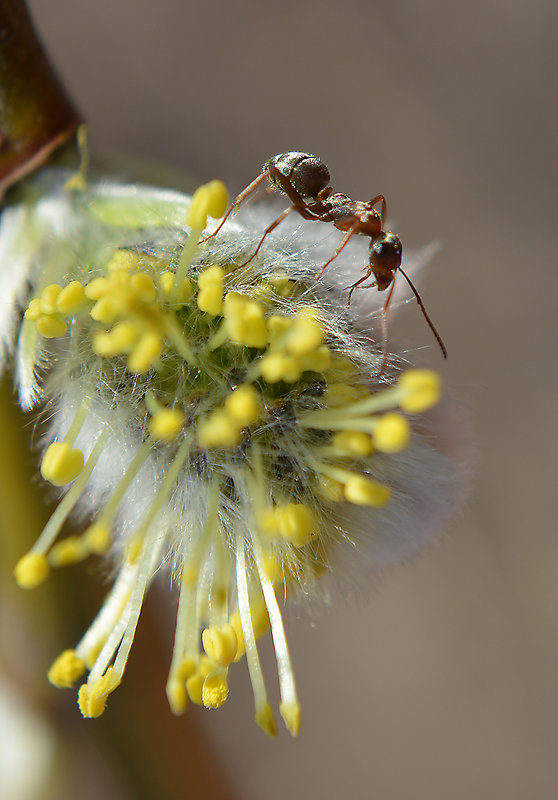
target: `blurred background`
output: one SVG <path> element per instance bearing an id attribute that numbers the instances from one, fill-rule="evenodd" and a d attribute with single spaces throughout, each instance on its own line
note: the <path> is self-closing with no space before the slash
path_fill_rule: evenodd
<path id="1" fill-rule="evenodd" d="M 40 779 L 23 789 L 12 783 L 5 800 L 227 797 L 248 800 L 292 798 L 408 800 L 512 800 L 556 798 L 558 790 L 558 539 L 556 532 L 556 306 L 557 300 L 558 6 L 548 0 L 487 0 L 468 3 L 356 0 L 286 0 L 282 2 L 161 0 L 30 0 L 29 6 L 41 36 L 68 89 L 89 124 L 93 147 L 161 160 L 200 181 L 220 176 L 235 193 L 253 179 L 268 156 L 293 149 L 318 153 L 329 165 L 335 189 L 364 200 L 382 191 L 388 200 L 391 221 L 408 249 L 439 240 L 442 246 L 421 285 L 424 301 L 449 350 L 447 365 L 415 305 L 410 303 L 392 326 L 392 338 L 417 347 L 416 359 L 437 368 L 470 415 L 477 461 L 472 496 L 443 541 L 413 564 L 395 569 L 375 583 L 355 607 L 337 596 L 332 607 L 315 613 L 315 626 L 289 613 L 288 631 L 303 708 L 302 734 L 293 741 L 284 730 L 271 742 L 255 727 L 247 671 L 234 669 L 230 701 L 218 712 L 192 710 L 182 719 L 172 719 L 164 697 L 164 675 L 170 653 L 158 619 L 166 603 L 154 601 L 131 659 L 129 675 L 101 720 L 81 723 L 72 695 L 51 690 L 43 676 L 53 657 L 74 638 L 53 629 L 69 605 L 63 594 L 37 610 L 36 597 L 9 598 L 27 626 L 12 637 L 12 650 L 28 654 L 25 671 L 9 677 L 22 688 L 15 700 L 1 700 L 5 720 L 0 736 L 4 764 L 13 764 L 6 748 L 29 713 L 29 732 L 21 734 Z M 77 570 L 76 587 L 88 587 L 73 610 L 76 636 L 89 620 L 104 588 Z M 25 550 L 19 539 L 13 546 L 13 562 Z M 160 662 L 151 651 L 161 641 Z"/>

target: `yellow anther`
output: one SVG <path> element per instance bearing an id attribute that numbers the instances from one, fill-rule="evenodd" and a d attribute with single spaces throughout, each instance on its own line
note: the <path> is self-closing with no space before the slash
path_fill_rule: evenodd
<path id="1" fill-rule="evenodd" d="M 177 678 L 172 678 L 167 682 L 166 692 L 169 705 L 173 714 L 178 716 L 184 713 L 188 707 L 189 701 L 188 694 L 186 690 L 185 682 L 175 679 Z"/>
<path id="2" fill-rule="evenodd" d="M 37 319 L 36 324 L 38 332 L 46 338 L 55 338 L 63 336 L 67 329 L 67 325 L 63 320 L 56 316 L 52 316 L 42 315 Z"/>
<path id="3" fill-rule="evenodd" d="M 261 408 L 257 392 L 252 386 L 246 385 L 241 385 L 232 392 L 225 400 L 225 409 L 230 418 L 242 426 L 253 424 L 260 416 Z"/>
<path id="4" fill-rule="evenodd" d="M 90 551 L 86 543 L 82 537 L 74 536 L 70 536 L 54 544 L 48 555 L 49 564 L 53 567 L 59 567 L 73 564 L 83 560 L 88 556 Z"/>
<path id="5" fill-rule="evenodd" d="M 71 448 L 66 442 L 53 442 L 47 449 L 42 460 L 40 470 L 43 478 L 56 486 L 62 486 L 67 484 L 74 480 L 80 473 L 84 464 L 84 457 L 82 451 L 76 448 Z"/>
<path id="6" fill-rule="evenodd" d="M 131 353 L 128 360 L 128 370 L 134 374 L 140 374 L 146 372 L 154 366 L 160 355 L 163 347 L 163 340 L 161 336 L 154 332 L 146 332 L 141 337 L 138 343 L 134 348 Z"/>
<path id="7" fill-rule="evenodd" d="M 225 304 L 224 310 L 227 332 L 231 340 L 236 344 L 252 347 L 261 348 L 267 344 L 268 338 L 264 309 L 261 303 L 255 300 L 243 298 L 242 302 L 237 300 L 233 303 Z"/>
<path id="8" fill-rule="evenodd" d="M 408 420 L 400 414 L 395 412 L 390 412 L 381 416 L 374 430 L 374 442 L 378 450 L 388 453 L 393 453 L 398 452 L 406 448 L 408 444 L 410 435 L 410 428 Z"/>
<path id="9" fill-rule="evenodd" d="M 333 446 L 343 455 L 348 455 L 358 457 L 367 457 L 373 452 L 374 448 L 371 437 L 363 432 L 357 431 L 341 431 L 336 434 L 333 439 Z"/>
<path id="10" fill-rule="evenodd" d="M 221 218 L 226 212 L 228 205 L 228 193 L 225 184 L 219 180 L 213 180 L 206 184 L 206 188 L 208 195 L 208 205 L 207 207 L 208 215 L 216 219 Z"/>
<path id="11" fill-rule="evenodd" d="M 140 260 L 138 254 L 126 249 L 119 249 L 112 256 L 107 265 L 107 270 L 112 271 L 119 270 L 126 271 L 137 266 Z"/>
<path id="12" fill-rule="evenodd" d="M 64 287 L 58 295 L 56 299 L 56 310 L 62 314 L 67 314 L 76 310 L 86 300 L 84 286 L 78 281 L 74 280 Z"/>
<path id="13" fill-rule="evenodd" d="M 197 300 L 197 305 L 200 310 L 215 316 L 221 314 L 223 307 L 223 282 L 224 272 L 222 268 L 218 266 L 211 266 L 200 273 L 198 277 L 198 284 L 199 290 Z"/>
<path id="14" fill-rule="evenodd" d="M 143 545 L 143 538 L 140 536 L 132 539 L 129 543 L 126 548 L 126 556 L 128 563 L 133 564 L 137 561 L 141 553 Z"/>
<path id="15" fill-rule="evenodd" d="M 131 287 L 136 297 L 143 303 L 152 303 L 157 297 L 157 292 L 153 280 L 149 274 L 142 272 L 138 272 L 131 277 Z"/>
<path id="16" fill-rule="evenodd" d="M 292 293 L 295 286 L 295 282 L 289 279 L 285 273 L 269 276 L 268 281 L 276 294 L 282 297 L 289 297 Z"/>
<path id="17" fill-rule="evenodd" d="M 86 545 L 89 551 L 99 555 L 106 552 L 110 545 L 112 537 L 112 531 L 109 524 L 99 521 L 92 524 L 85 532 L 83 536 Z"/>
<path id="18" fill-rule="evenodd" d="M 29 552 L 19 560 L 14 570 L 14 575 L 20 588 L 29 589 L 34 588 L 43 582 L 48 576 L 50 568 L 46 557 L 43 553 Z"/>
<path id="19" fill-rule="evenodd" d="M 292 328 L 293 324 L 293 318 L 279 315 L 272 315 L 267 319 L 268 337 L 269 344 L 274 344 Z"/>
<path id="20" fill-rule="evenodd" d="M 202 633 L 202 643 L 207 656 L 216 664 L 222 667 L 226 667 L 230 665 L 235 658 L 237 651 L 237 640 L 235 628 L 231 624 L 227 623 L 220 628 L 213 626 L 206 628 Z"/>
<path id="21" fill-rule="evenodd" d="M 303 546 L 309 542 L 314 535 L 318 533 L 318 526 L 313 516 L 309 510 L 304 504 L 298 503 L 289 503 L 284 506 L 278 506 L 276 510 L 278 517 L 278 528 L 280 535 L 298 547 Z"/>
<path id="22" fill-rule="evenodd" d="M 77 656 L 74 650 L 68 649 L 61 653 L 55 660 L 48 671 L 47 675 L 49 682 L 58 688 L 70 688 L 75 682 L 85 672 L 85 664 L 83 660 Z"/>
<path id="23" fill-rule="evenodd" d="M 165 442 L 170 442 L 174 440 L 180 431 L 185 421 L 185 416 L 184 412 L 178 409 L 173 409 L 165 408 L 158 411 L 153 415 L 149 422 L 149 430 L 154 439 Z"/>
<path id="24" fill-rule="evenodd" d="M 109 667 L 104 675 L 97 679 L 92 685 L 84 684 L 80 687 L 78 694 L 78 705 L 83 716 L 87 718 L 95 718 L 100 716 L 104 712 L 109 693 L 115 690 L 121 681 L 112 676 L 113 668 Z"/>
<path id="25" fill-rule="evenodd" d="M 186 680 L 186 689 L 191 702 L 197 705 L 203 705 L 202 693 L 205 677 L 198 672 L 197 672 Z"/>
<path id="26" fill-rule="evenodd" d="M 175 275 L 173 272 L 167 270 L 160 274 L 159 278 L 161 289 L 166 297 L 170 296 L 174 285 Z M 193 286 L 192 281 L 188 278 L 184 278 L 177 300 L 180 303 L 185 303 L 190 299 L 193 293 Z"/>
<path id="27" fill-rule="evenodd" d="M 25 319 L 32 321 L 37 321 L 42 314 L 40 306 L 40 298 L 33 298 L 29 303 L 28 307 L 25 312 Z"/>
<path id="28" fill-rule="evenodd" d="M 263 596 L 260 595 L 256 600 L 250 603 L 250 610 L 254 635 L 257 640 L 263 637 L 267 633 L 270 624 L 268 612 Z"/>
<path id="29" fill-rule="evenodd" d="M 234 422 L 224 410 L 216 410 L 200 421 L 198 428 L 197 437 L 198 445 L 205 448 L 222 447 L 233 447 L 239 444 L 241 440 L 241 430 L 238 425 Z"/>
<path id="30" fill-rule="evenodd" d="M 401 398 L 399 404 L 402 410 L 409 413 L 420 413 L 425 411 L 436 405 L 439 401 L 441 396 L 441 381 L 439 375 L 432 371 L 428 370 L 420 370 L 408 370 L 402 374 L 398 382 L 398 387 L 401 391 Z"/>
<path id="31" fill-rule="evenodd" d="M 197 297 L 197 305 L 200 311 L 216 316 L 222 314 L 222 308 L 223 292 L 222 287 L 216 284 L 212 284 L 200 290 Z"/>
<path id="32" fill-rule="evenodd" d="M 310 307 L 306 307 L 298 311 L 295 316 L 293 325 L 289 333 L 286 344 L 287 350 L 292 354 L 298 356 L 305 356 L 314 353 L 319 346 L 323 343 L 324 335 L 323 327 L 316 310 Z"/>
<path id="33" fill-rule="evenodd" d="M 207 655 L 203 654 L 202 655 L 199 660 L 197 667 L 197 671 L 204 679 L 211 673 L 215 671 L 215 664 Z"/>
<path id="34" fill-rule="evenodd" d="M 342 383 L 332 383 L 327 385 L 326 398 L 328 406 L 337 407 L 348 405 L 359 400 L 367 398 L 369 394 L 365 387 L 361 387 Z"/>
<path id="35" fill-rule="evenodd" d="M 302 372 L 302 366 L 299 358 L 278 353 L 270 353 L 262 358 L 260 365 L 261 374 L 264 380 L 268 383 L 275 383 L 282 381 L 289 383 L 293 383 L 300 379 Z"/>
<path id="36" fill-rule="evenodd" d="M 298 703 L 294 702 L 280 703 L 280 712 L 288 729 L 292 736 L 297 736 L 300 729 L 300 707 Z"/>
<path id="37" fill-rule="evenodd" d="M 255 720 L 257 724 L 268 736 L 272 738 L 276 736 L 276 724 L 269 703 L 267 703 L 257 710 L 255 716 Z"/>
<path id="38" fill-rule="evenodd" d="M 271 580 L 274 585 L 282 582 L 284 577 L 283 569 L 284 563 L 282 558 L 276 553 L 270 550 L 263 553 L 261 561 L 262 570 L 267 577 Z"/>
<path id="39" fill-rule="evenodd" d="M 228 202 L 228 197 L 225 185 L 220 180 L 214 180 L 201 186 L 195 191 L 187 213 L 186 224 L 193 229 L 200 231 L 206 227 L 207 223 L 207 216 L 218 218 L 223 216 L 226 210 Z"/>
<path id="40" fill-rule="evenodd" d="M 202 701 L 205 708 L 214 709 L 221 707 L 227 699 L 229 691 L 228 683 L 225 675 L 219 672 L 215 672 L 207 676 L 204 681 L 202 689 Z"/>
<path id="41" fill-rule="evenodd" d="M 313 352 L 300 358 L 301 367 L 305 371 L 324 372 L 330 367 L 331 355 L 329 347 L 326 345 L 322 345 Z"/>
<path id="42" fill-rule="evenodd" d="M 114 294 L 107 294 L 96 302 L 90 312 L 90 316 L 95 320 L 108 325 L 114 321 L 119 314 L 125 313 L 126 307 L 121 301 L 121 299 Z"/>
<path id="43" fill-rule="evenodd" d="M 259 514 L 258 520 L 263 530 L 272 537 L 281 537 L 286 539 L 296 546 L 302 546 L 308 543 L 314 534 L 318 532 L 317 525 L 310 511 L 302 503 L 290 503 L 283 505 L 279 505 L 272 508 L 266 509 Z"/>
<path id="44" fill-rule="evenodd" d="M 341 501 L 344 497 L 344 488 L 342 483 L 328 476 L 321 475 L 316 485 L 318 490 L 326 500 L 329 500 L 335 502 Z"/>
<path id="45" fill-rule="evenodd" d="M 352 475 L 347 481 L 344 486 L 344 493 L 345 499 L 354 504 L 376 507 L 382 507 L 386 505 L 390 499 L 391 493 L 390 489 L 374 480 L 360 475 Z"/>
<path id="46" fill-rule="evenodd" d="M 48 315 L 55 313 L 57 310 L 57 299 L 63 288 L 57 284 L 50 284 L 44 288 L 40 297 L 40 309 L 43 314 Z"/>
<path id="47" fill-rule="evenodd" d="M 238 663 L 245 653 L 245 646 L 241 623 L 239 612 L 235 612 L 229 616 L 229 624 L 235 630 L 237 645 L 234 661 Z"/>
<path id="48" fill-rule="evenodd" d="M 85 288 L 85 294 L 88 299 L 96 301 L 104 297 L 111 288 L 111 284 L 107 277 L 98 277 L 89 282 Z"/>
<path id="49" fill-rule="evenodd" d="M 101 331 L 97 332 L 93 337 L 92 347 L 94 352 L 98 355 L 108 357 L 123 353 L 129 352 L 137 341 L 139 336 L 138 330 L 134 323 L 123 321 L 115 325 L 109 332 Z"/>

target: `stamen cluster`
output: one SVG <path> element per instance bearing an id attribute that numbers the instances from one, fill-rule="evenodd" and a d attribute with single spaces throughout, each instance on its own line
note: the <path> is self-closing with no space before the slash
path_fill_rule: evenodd
<path id="1" fill-rule="evenodd" d="M 108 696 L 122 681 L 146 589 L 163 564 L 169 567 L 179 587 L 177 623 L 166 696 L 174 713 L 182 713 L 190 702 L 216 709 L 227 700 L 229 666 L 246 657 L 254 692 L 256 721 L 270 736 L 276 732 L 256 643 L 270 627 L 277 659 L 281 697 L 280 712 L 293 736 L 298 732 L 300 710 L 279 601 L 303 590 L 311 594 L 317 580 L 334 568 L 337 550 L 355 538 L 347 525 L 352 509 L 367 509 L 364 537 L 374 538 L 384 523 L 382 513 L 393 502 L 406 503 L 400 477 L 408 468 L 404 454 L 433 452 L 413 429 L 413 419 L 439 402 L 439 377 L 427 370 L 409 370 L 375 380 L 384 353 L 364 341 L 362 332 L 343 312 L 342 294 L 298 271 L 288 257 L 250 263 L 250 268 L 237 268 L 245 259 L 241 246 L 236 251 L 225 231 L 205 245 L 197 245 L 209 215 L 219 218 L 226 209 L 226 191 L 218 180 L 197 190 L 186 213 L 187 234 L 170 224 L 151 224 L 148 231 L 118 217 L 126 202 L 97 188 L 80 200 L 102 219 L 103 240 L 87 248 L 87 259 L 64 265 L 63 273 L 52 282 L 38 280 L 25 314 L 20 340 L 20 375 L 34 375 L 46 365 L 41 391 L 53 415 L 51 438 L 40 463 L 43 478 L 66 492 L 34 546 L 15 567 L 19 585 L 30 589 L 45 580 L 50 569 L 108 552 L 119 565 L 118 575 L 96 619 L 76 647 L 61 654 L 48 672 L 55 686 L 70 687 L 88 671 L 77 697 L 84 717 L 100 716 Z M 84 533 L 59 538 L 69 514 L 80 508 L 92 517 Z"/>

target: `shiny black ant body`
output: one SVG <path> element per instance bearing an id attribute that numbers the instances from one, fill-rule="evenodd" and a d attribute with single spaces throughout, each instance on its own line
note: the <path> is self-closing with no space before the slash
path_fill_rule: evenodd
<path id="1" fill-rule="evenodd" d="M 236 198 L 215 231 L 203 241 L 210 239 L 218 233 L 234 209 L 239 206 L 266 178 L 275 190 L 286 195 L 292 204 L 275 219 L 265 230 L 252 256 L 237 268 L 245 266 L 254 259 L 266 238 L 291 212 L 295 211 L 306 220 L 330 223 L 345 234 L 331 258 L 324 264 L 316 275 L 317 280 L 328 266 L 340 253 L 354 235 L 370 236 L 369 264 L 364 268 L 365 274 L 349 287 L 348 306 L 354 291 L 373 275 L 374 281 L 365 288 L 377 287 L 378 291 L 390 290 L 383 308 L 385 346 L 387 350 L 387 312 L 395 286 L 395 275 L 399 271 L 407 281 L 446 359 L 448 354 L 443 342 L 427 313 L 418 292 L 408 276 L 401 267 L 402 245 L 398 235 L 383 230 L 387 211 L 386 199 L 380 193 L 367 202 L 353 200 L 347 195 L 334 192 L 330 185 L 330 174 L 325 162 L 313 155 L 294 151 L 276 155 L 265 163 L 259 176 L 246 187 Z"/>

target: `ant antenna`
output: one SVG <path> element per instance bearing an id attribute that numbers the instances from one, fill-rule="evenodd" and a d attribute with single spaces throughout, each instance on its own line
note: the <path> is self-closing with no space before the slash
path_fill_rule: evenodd
<path id="1" fill-rule="evenodd" d="M 420 307 L 425 319 L 428 324 L 438 343 L 442 352 L 444 358 L 447 359 L 447 350 L 441 338 L 430 318 L 426 310 L 419 294 L 409 277 L 400 266 L 398 271 L 402 273 L 411 288 Z"/>

